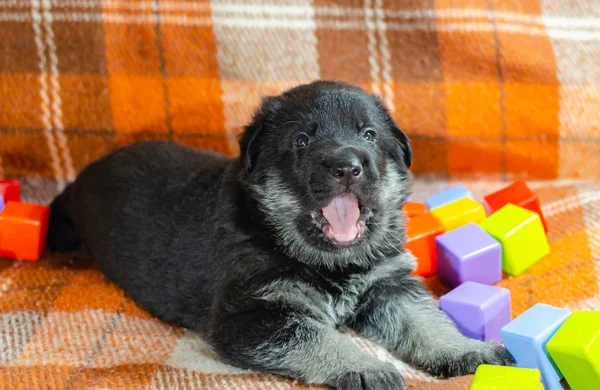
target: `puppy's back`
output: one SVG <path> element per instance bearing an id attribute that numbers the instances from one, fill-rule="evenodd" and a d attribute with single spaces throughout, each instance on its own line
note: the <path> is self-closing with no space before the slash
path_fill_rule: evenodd
<path id="1" fill-rule="evenodd" d="M 190 225 L 194 225 L 199 231 L 194 231 L 199 237 L 211 230 L 210 221 L 215 209 L 218 190 L 223 174 L 232 161 L 218 154 L 200 151 L 167 141 L 149 141 L 136 143 L 118 150 L 88 165 L 71 185 L 53 202 L 49 237 L 70 237 L 70 244 L 81 241 L 94 257 L 104 274 L 150 311 L 168 320 L 180 321 L 173 316 L 181 314 L 183 291 L 188 288 L 182 274 L 186 273 L 186 261 L 200 263 L 203 259 L 193 259 L 180 253 Z M 205 239 L 206 252 L 200 241 L 198 253 L 209 253 L 210 241 Z M 198 227 L 196 220 L 206 221 Z M 190 218 L 194 218 L 194 224 L 189 223 Z"/>
<path id="2" fill-rule="evenodd" d="M 198 179 L 203 180 L 202 186 L 207 197 L 204 201 L 209 203 L 215 198 L 209 195 L 218 184 L 218 179 L 227 162 L 226 158 L 213 153 L 200 151 L 167 141 L 145 141 L 126 146 L 90 164 L 81 172 L 72 186 L 69 205 L 69 213 L 78 234 L 93 251 L 95 240 L 104 241 L 110 234 L 107 229 L 113 232 L 123 230 L 126 236 L 132 229 L 150 231 L 158 224 L 174 217 L 173 213 L 191 180 Z M 155 224 L 146 224 L 153 220 Z M 114 238 L 120 241 L 119 237 Z"/>

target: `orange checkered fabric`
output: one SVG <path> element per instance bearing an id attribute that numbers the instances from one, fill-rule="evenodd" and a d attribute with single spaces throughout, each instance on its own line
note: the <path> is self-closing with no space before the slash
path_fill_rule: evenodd
<path id="1" fill-rule="evenodd" d="M 321 388 L 303 385 L 285 378 L 239 370 L 220 362 L 201 336 L 155 319 L 139 307 L 118 288 L 104 278 L 90 257 L 83 253 L 61 255 L 46 253 L 38 263 L 0 260 L 0 390 L 59 389 L 220 389 L 300 389 Z M 499 285 L 510 289 L 513 318 L 537 302 L 581 310 L 599 310 L 600 303 L 600 183 L 592 181 L 529 182 L 543 203 L 543 211 L 549 222 L 551 254 L 518 277 L 505 276 Z M 405 377 L 410 389 L 453 390 L 468 389 L 472 376 L 443 380 L 435 379 L 406 365 L 378 346 L 354 334 L 348 334 L 350 338 L 361 347 L 381 359 L 395 365 Z M 44 190 L 56 182 L 33 178 L 22 180 L 25 200 L 43 203 L 50 201 L 53 192 Z M 443 180 L 428 181 L 418 180 L 414 183 L 414 198 L 418 200 L 452 184 Z M 498 181 L 474 180 L 463 182 L 477 198 L 504 185 Z M 449 291 L 436 276 L 425 279 L 426 285 L 437 297 Z"/>
<path id="2" fill-rule="evenodd" d="M 479 174 L 540 178 L 599 177 L 600 156 L 600 59 L 599 0 L 465 0 L 453 1 L 313 0 L 196 0 L 1 0 L 0 7 L 0 165 L 8 176 L 38 175 L 70 180 L 87 162 L 119 146 L 138 139 L 167 138 L 233 155 L 238 152 L 236 137 L 253 112 L 261 95 L 274 94 L 294 85 L 319 78 L 342 80 L 358 84 L 380 95 L 413 141 L 416 173 L 437 173 L 452 177 Z"/>
<path id="3" fill-rule="evenodd" d="M 24 200 L 46 203 L 90 161 L 137 139 L 168 139 L 236 156 L 238 133 L 249 120 L 262 95 L 278 93 L 294 85 L 320 78 L 349 81 L 380 95 L 414 145 L 414 198 L 418 200 L 460 178 L 480 197 L 516 176 L 532 181 L 549 222 L 552 254 L 519 277 L 505 277 L 501 285 L 511 289 L 514 317 L 537 301 L 581 310 L 600 308 L 600 95 L 600 0 L 447 0 L 403 1 L 375 0 L 0 0 L 0 176 L 20 179 Z M 37 264 L 0 259 L 0 389 L 106 388 L 115 389 L 205 388 L 209 389 L 310 388 L 283 378 L 238 370 L 219 362 L 200 336 L 152 318 L 103 278 L 87 255 L 47 255 Z M 397 366 L 413 389 L 467 389 L 471 377 L 439 381 L 409 367 L 357 335 L 348 335 L 362 347 Z M 425 281 L 437 296 L 448 290 L 434 277 Z"/>

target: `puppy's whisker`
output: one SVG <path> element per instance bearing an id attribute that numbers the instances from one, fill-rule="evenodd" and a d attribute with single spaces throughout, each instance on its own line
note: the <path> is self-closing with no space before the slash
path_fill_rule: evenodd
<path id="1" fill-rule="evenodd" d="M 303 124 L 302 122 L 298 121 L 287 121 L 281 125 L 283 127 L 289 124 L 301 124 L 299 125 Z"/>
<path id="2" fill-rule="evenodd" d="M 310 195 L 311 194 L 307 192 L 300 200 L 301 203 L 304 199 Z"/>
<path id="3" fill-rule="evenodd" d="M 300 111 L 294 107 L 291 107 L 291 110 L 298 114 L 304 121 L 306 118 L 306 117 L 305 113 L 304 113 Z"/>

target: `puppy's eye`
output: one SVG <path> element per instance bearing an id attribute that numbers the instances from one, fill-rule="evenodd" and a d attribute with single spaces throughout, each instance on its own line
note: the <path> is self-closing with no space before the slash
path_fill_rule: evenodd
<path id="1" fill-rule="evenodd" d="M 309 144 L 310 140 L 309 136 L 303 133 L 299 135 L 298 135 L 295 140 L 295 146 L 299 148 L 301 148 L 306 146 Z"/>
<path id="2" fill-rule="evenodd" d="M 363 133 L 363 137 L 368 141 L 375 141 L 376 137 L 376 132 L 370 129 L 368 129 Z"/>

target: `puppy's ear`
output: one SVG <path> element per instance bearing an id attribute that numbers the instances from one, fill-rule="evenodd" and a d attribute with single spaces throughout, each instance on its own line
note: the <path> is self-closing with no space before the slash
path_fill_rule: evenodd
<path id="1" fill-rule="evenodd" d="M 393 158 L 402 159 L 404 164 L 407 168 L 410 168 L 412 161 L 412 151 L 410 145 L 410 141 L 407 135 L 402 131 L 394 120 L 385 106 L 379 97 L 375 96 L 374 97 L 378 106 L 383 113 L 385 117 L 385 121 L 387 126 L 395 140 L 399 145 L 402 152 L 400 157 L 397 152 L 393 152 L 392 154 Z"/>
<path id="2" fill-rule="evenodd" d="M 280 106 L 279 100 L 274 97 L 265 97 L 262 101 L 261 105 L 255 114 L 251 123 L 247 126 L 242 134 L 239 142 L 240 148 L 240 160 L 243 168 L 248 175 L 255 171 L 264 153 L 268 151 L 268 145 L 263 140 L 266 127 L 268 127 L 269 118 L 273 116 Z"/>
<path id="3" fill-rule="evenodd" d="M 398 142 L 402 150 L 403 158 L 404 163 L 407 168 L 410 168 L 412 161 L 412 150 L 410 145 L 410 141 L 406 134 L 400 129 L 396 123 L 392 119 L 391 124 L 391 130 L 395 138 Z"/>

